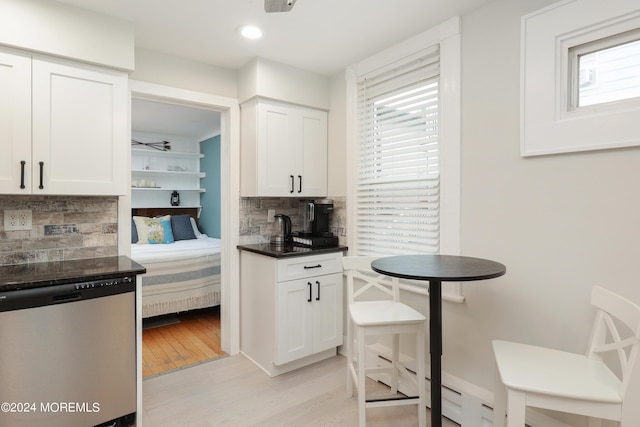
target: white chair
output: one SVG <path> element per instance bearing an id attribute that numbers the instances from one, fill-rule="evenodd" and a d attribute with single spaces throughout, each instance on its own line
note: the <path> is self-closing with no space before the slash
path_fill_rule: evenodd
<path id="1" fill-rule="evenodd" d="M 633 383 L 636 395 L 640 391 L 639 370 L 632 371 L 638 361 L 640 346 L 640 306 L 599 286 L 592 289 L 591 302 L 598 310 L 586 355 L 577 354 L 528 345 L 495 340 L 493 346 L 497 369 L 493 427 L 503 427 L 507 410 L 507 426 L 512 427 L 521 427 L 525 425 L 525 408 L 528 406 L 588 416 L 590 426 L 601 425 L 601 419 L 618 420 L 621 427 L 635 427 L 640 425 L 640 401 L 629 401 L 627 392 Z M 616 352 L 619 364 L 614 362 L 613 370 L 619 371 L 620 379 L 605 362 L 615 361 L 615 357 L 601 357 L 601 353 Z M 625 324 L 629 329 L 622 337 L 616 325 Z"/>
<path id="2" fill-rule="evenodd" d="M 370 257 L 343 257 L 343 267 L 347 280 L 348 297 L 347 354 L 347 396 L 352 397 L 354 383 L 358 396 L 358 412 L 359 426 L 364 427 L 366 423 L 366 408 L 417 404 L 419 427 L 426 427 L 425 362 L 425 327 L 426 319 L 424 315 L 399 301 L 400 292 L 398 279 L 379 275 L 371 270 L 371 262 L 376 258 Z M 366 337 L 371 335 L 392 335 L 392 345 L 390 366 L 366 366 L 365 355 L 365 345 Z M 373 373 L 389 373 L 390 396 L 386 398 L 366 399 L 365 377 Z M 399 334 L 413 334 L 416 338 L 416 371 L 414 376 L 399 360 Z M 398 397 L 399 377 L 407 378 L 410 384 L 414 384 L 418 390 L 415 397 Z M 374 289 L 378 290 L 377 297 L 382 293 L 387 296 L 388 300 L 358 300 Z M 357 344 L 357 358 L 354 354 L 354 336 Z M 386 285 L 381 282 L 386 278 Z"/>

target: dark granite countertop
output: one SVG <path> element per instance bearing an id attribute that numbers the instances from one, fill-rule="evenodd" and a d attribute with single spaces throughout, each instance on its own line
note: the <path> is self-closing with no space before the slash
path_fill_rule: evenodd
<path id="1" fill-rule="evenodd" d="M 280 258 L 313 255 L 336 252 L 344 252 L 348 250 L 348 247 L 343 246 L 316 248 L 304 247 L 291 245 L 287 245 L 283 247 L 279 247 L 273 246 L 269 243 L 262 243 L 260 244 L 238 245 L 238 249 L 276 258 Z"/>
<path id="2" fill-rule="evenodd" d="M 0 266 L 0 291 L 8 291 L 87 281 L 115 278 L 146 273 L 146 268 L 125 256 L 108 257 L 25 264 Z"/>

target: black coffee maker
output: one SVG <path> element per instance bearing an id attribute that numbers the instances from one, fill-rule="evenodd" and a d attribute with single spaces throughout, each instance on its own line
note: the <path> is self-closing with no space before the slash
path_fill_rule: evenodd
<path id="1" fill-rule="evenodd" d="M 320 199 L 312 200 L 304 199 L 300 201 L 299 215 L 301 223 L 301 229 L 293 238 L 293 243 L 300 246 L 317 247 L 327 247 L 338 246 L 338 237 L 333 235 L 330 229 L 330 218 L 334 208 L 333 200 L 329 199 Z"/>

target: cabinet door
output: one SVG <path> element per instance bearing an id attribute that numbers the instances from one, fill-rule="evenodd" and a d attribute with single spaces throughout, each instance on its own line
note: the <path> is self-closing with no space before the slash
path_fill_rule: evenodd
<path id="1" fill-rule="evenodd" d="M 262 196 L 290 196 L 298 194 L 302 163 L 302 141 L 295 137 L 296 128 L 295 121 L 295 109 L 278 105 L 272 105 L 261 103 L 258 106 L 258 125 L 257 132 L 259 140 L 258 147 L 258 194 Z"/>
<path id="2" fill-rule="evenodd" d="M 31 61 L 30 57 L 0 51 L 0 176 L 0 194 L 29 194 L 31 190 L 30 170 L 31 164 Z M 21 176 L 24 176 L 24 188 L 21 188 Z M 25 162 L 23 171 L 21 162 Z"/>
<path id="3" fill-rule="evenodd" d="M 314 300 L 313 295 L 313 282 L 311 278 L 277 283 L 276 322 L 276 366 L 313 354 L 313 340 L 312 333 Z"/>
<path id="4" fill-rule="evenodd" d="M 301 110 L 300 125 L 301 140 L 303 145 L 303 151 L 302 190 L 301 196 L 310 197 L 323 197 L 327 195 L 327 112 L 308 109 Z"/>
<path id="5" fill-rule="evenodd" d="M 314 353 L 322 351 L 342 345 L 343 339 L 343 277 L 341 273 L 337 273 L 329 275 L 320 276 L 313 278 L 314 295 L 313 328 L 314 345 L 313 350 Z"/>
<path id="6" fill-rule="evenodd" d="M 129 166 L 126 161 L 129 148 L 127 124 L 127 79 L 125 73 L 51 62 L 33 58 L 33 163 L 33 194 L 121 195 L 126 194 L 126 185 Z M 42 178 L 40 172 L 40 162 L 42 162 Z M 40 189 L 40 179 L 44 185 Z"/>

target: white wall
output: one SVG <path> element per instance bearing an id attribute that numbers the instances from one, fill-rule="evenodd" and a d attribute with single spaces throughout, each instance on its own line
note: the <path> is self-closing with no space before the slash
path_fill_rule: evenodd
<path id="1" fill-rule="evenodd" d="M 511 0 L 499 0 L 463 17 L 462 51 L 462 254 L 487 257 L 503 262 L 507 267 L 507 275 L 499 279 L 465 285 L 466 303 L 462 305 L 444 304 L 444 368 L 453 374 L 492 390 L 493 361 L 490 341 L 497 338 L 521 341 L 577 352 L 585 352 L 594 313 L 588 303 L 591 286 L 600 285 L 640 302 L 640 288 L 637 284 L 640 205 L 640 150 L 636 148 L 525 158 L 519 156 L 519 102 L 520 16 L 554 2 L 552 1 L 515 2 Z"/>
<path id="2" fill-rule="evenodd" d="M 172 87 L 207 93 L 236 99 L 238 90 L 237 79 L 237 72 L 233 70 L 217 67 L 140 48 L 136 48 L 135 53 L 136 66 L 134 72 L 130 75 L 130 79 Z"/>
<path id="3" fill-rule="evenodd" d="M 522 158 L 519 145 L 520 59 L 520 16 L 555 2 L 551 0 L 521 1 L 498 0 L 462 17 L 462 191 L 461 246 L 463 255 L 485 257 L 499 261 L 507 265 L 507 274 L 499 279 L 464 284 L 465 303 L 443 302 L 444 371 L 489 390 L 494 390 L 491 339 L 506 339 L 553 347 L 580 353 L 585 351 L 594 312 L 588 303 L 591 286 L 600 285 L 640 302 L 638 247 L 640 240 L 640 149 L 635 148 Z M 332 81 L 332 97 L 338 98 L 341 82 L 336 77 Z M 426 301 L 415 297 L 418 306 Z"/>
<path id="4" fill-rule="evenodd" d="M 134 26 L 129 22 L 55 2 L 43 0 L 0 0 L 0 44 L 61 57 L 127 70 L 134 69 Z"/>
<path id="5" fill-rule="evenodd" d="M 347 136 L 346 131 L 346 78 L 345 73 L 339 73 L 331 78 L 330 83 L 330 107 L 328 117 L 328 197 L 346 197 L 346 168 L 348 167 L 346 161 L 346 140 Z"/>
<path id="6" fill-rule="evenodd" d="M 254 97 L 259 96 L 325 110 L 329 110 L 329 89 L 330 85 L 329 78 L 318 74 L 262 58 L 254 58 L 240 69 L 238 75 L 238 99 L 241 104 Z"/>

